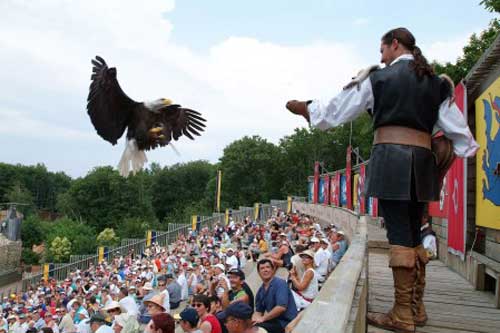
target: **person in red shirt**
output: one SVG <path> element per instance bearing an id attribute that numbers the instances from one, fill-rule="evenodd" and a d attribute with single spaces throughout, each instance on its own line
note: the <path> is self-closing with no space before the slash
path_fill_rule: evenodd
<path id="1" fill-rule="evenodd" d="M 192 306 L 196 310 L 200 318 L 199 329 L 204 333 L 222 333 L 222 329 L 218 320 L 215 316 L 209 313 L 210 309 L 210 301 L 208 296 L 200 294 L 193 295 Z"/>

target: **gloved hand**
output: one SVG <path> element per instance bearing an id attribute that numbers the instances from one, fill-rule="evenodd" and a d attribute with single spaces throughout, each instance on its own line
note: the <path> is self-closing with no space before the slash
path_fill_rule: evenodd
<path id="1" fill-rule="evenodd" d="M 291 100 L 287 102 L 286 107 L 287 109 L 293 113 L 298 115 L 302 115 L 308 122 L 310 121 L 308 109 L 307 111 L 307 105 L 312 101 L 303 101 Z"/>

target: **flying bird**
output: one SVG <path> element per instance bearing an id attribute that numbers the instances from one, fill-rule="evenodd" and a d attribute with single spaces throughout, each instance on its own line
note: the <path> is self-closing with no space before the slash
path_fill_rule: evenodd
<path id="1" fill-rule="evenodd" d="M 172 144 L 172 139 L 176 141 L 183 135 L 192 140 L 204 130 L 206 120 L 195 110 L 184 108 L 168 99 L 162 98 L 152 101 L 137 102 L 128 97 L 118 84 L 116 67 L 109 68 L 102 57 L 98 56 L 91 61 L 93 65 L 87 105 L 87 112 L 99 136 L 114 145 L 127 129 L 125 150 L 118 165 L 119 173 L 126 178 L 131 171 L 135 173 L 141 169 L 147 161 L 145 151 L 169 145 L 175 150 Z"/>

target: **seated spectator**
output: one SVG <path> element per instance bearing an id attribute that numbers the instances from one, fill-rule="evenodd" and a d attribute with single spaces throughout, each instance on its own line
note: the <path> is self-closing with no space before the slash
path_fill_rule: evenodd
<path id="1" fill-rule="evenodd" d="M 167 284 L 166 280 L 163 276 L 162 278 L 158 278 L 158 284 L 157 284 L 159 291 L 159 295 L 162 296 L 163 302 L 163 307 L 165 310 L 164 312 L 170 313 L 170 298 L 169 293 L 167 289 Z"/>
<path id="2" fill-rule="evenodd" d="M 137 321 L 135 317 L 130 315 L 127 313 L 123 313 L 121 314 L 116 316 L 113 325 L 113 329 L 114 333 L 139 333 L 140 329 L 139 323 Z"/>
<path id="3" fill-rule="evenodd" d="M 257 270 L 259 275 L 263 282 L 257 293 L 256 300 L 256 311 L 253 317 L 255 325 L 265 328 L 270 333 L 283 333 L 286 326 L 291 321 L 297 316 L 297 308 L 292 294 L 285 281 L 279 278 L 275 277 L 275 267 L 270 259 L 261 259 L 257 264 Z"/>
<path id="4" fill-rule="evenodd" d="M 182 299 L 182 292 L 181 287 L 177 281 L 174 278 L 172 274 L 166 274 L 167 289 L 169 294 L 170 308 L 171 310 L 176 309 L 178 308 Z"/>
<path id="5" fill-rule="evenodd" d="M 192 307 L 196 310 L 200 319 L 200 323 L 199 326 L 200 330 L 204 333 L 222 333 L 222 329 L 218 320 L 214 315 L 210 314 L 210 301 L 208 296 L 204 295 L 197 294 L 193 296 Z"/>
<path id="6" fill-rule="evenodd" d="M 199 320 L 199 317 L 197 312 L 194 308 L 186 307 L 179 315 L 179 324 L 183 331 L 187 333 L 202 333 L 202 331 L 198 329 L 197 328 Z"/>
<path id="7" fill-rule="evenodd" d="M 165 313 L 160 313 L 153 316 L 151 321 L 143 332 L 148 333 L 175 333 L 175 322 L 173 318 L 169 314 Z"/>
<path id="8" fill-rule="evenodd" d="M 305 271 L 305 268 L 302 260 L 300 257 L 300 253 L 301 253 L 306 250 L 307 246 L 299 244 L 295 246 L 295 250 L 296 254 L 292 256 L 291 261 L 291 269 L 294 269 L 297 275 L 297 278 L 302 279 L 302 277 Z"/>
<path id="9" fill-rule="evenodd" d="M 335 268 L 338 264 L 347 250 L 347 242 L 345 239 L 345 235 L 343 231 L 338 231 L 335 233 L 333 233 L 332 239 L 332 258 L 331 256 L 332 267 Z"/>
<path id="10" fill-rule="evenodd" d="M 90 328 L 93 333 L 113 333 L 113 330 L 108 326 L 104 316 L 98 313 L 98 314 L 93 315 L 90 320 Z"/>
<path id="11" fill-rule="evenodd" d="M 328 267 L 330 259 L 327 252 L 321 247 L 320 240 L 316 237 L 311 237 L 312 248 L 315 252 L 314 259 L 315 269 L 318 276 L 319 282 L 324 282 L 325 279 L 328 272 Z"/>
<path id="12" fill-rule="evenodd" d="M 244 284 L 245 276 L 244 272 L 239 269 L 234 269 L 229 271 L 227 275 L 230 282 L 230 286 L 226 286 L 221 280 L 221 283 L 224 288 L 224 292 L 222 298 L 222 302 L 223 308 L 227 308 L 228 304 L 238 301 L 242 301 L 248 304 L 253 304 L 253 300 L 250 299 L 251 296 L 248 294 L 244 288 Z"/>
<path id="13" fill-rule="evenodd" d="M 166 310 L 164 306 L 163 305 L 163 299 L 162 295 L 159 294 L 154 296 L 149 300 L 143 302 L 147 308 L 149 315 L 152 316 L 156 314 L 165 312 Z"/>
<path id="14" fill-rule="evenodd" d="M 305 308 L 310 305 L 318 293 L 319 289 L 318 279 L 316 271 L 314 269 L 314 252 L 311 250 L 307 250 L 299 254 L 299 255 L 303 262 L 304 268 L 305 266 L 305 271 L 302 278 L 298 278 L 297 272 L 294 268 L 290 271 L 290 275 L 292 283 L 295 289 L 292 293 L 294 297 L 295 302 L 299 311 Z"/>
<path id="15" fill-rule="evenodd" d="M 289 268 L 291 264 L 292 251 L 291 250 L 289 246 L 287 241 L 280 241 L 280 244 L 278 249 L 276 253 L 266 255 L 265 258 L 267 258 L 273 261 L 273 266 L 278 267 L 282 267 Z"/>
<path id="16" fill-rule="evenodd" d="M 230 305 L 220 314 L 222 319 L 225 321 L 228 333 L 251 333 L 255 332 L 253 329 L 252 317 L 253 313 L 253 309 L 247 304 L 243 302 L 239 301 Z"/>

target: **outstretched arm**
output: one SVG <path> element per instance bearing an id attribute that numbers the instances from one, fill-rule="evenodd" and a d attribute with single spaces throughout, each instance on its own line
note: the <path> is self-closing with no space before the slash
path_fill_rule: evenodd
<path id="1" fill-rule="evenodd" d="M 355 119 L 368 109 L 373 109 L 374 99 L 370 79 L 360 82 L 359 87 L 354 86 L 344 90 L 330 100 L 328 103 L 324 104 L 317 100 L 305 102 L 291 101 L 287 102 L 287 108 L 293 113 L 304 116 L 312 126 L 323 130 L 341 125 Z"/>

